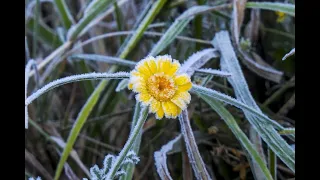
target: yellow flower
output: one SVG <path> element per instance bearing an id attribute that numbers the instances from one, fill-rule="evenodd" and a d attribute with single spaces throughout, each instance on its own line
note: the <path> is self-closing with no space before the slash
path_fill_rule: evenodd
<path id="1" fill-rule="evenodd" d="M 136 97 L 137 101 L 140 101 L 144 106 L 149 106 L 149 112 L 155 113 L 157 119 L 161 119 L 164 116 L 168 118 L 176 118 L 180 114 L 182 110 L 186 109 L 188 103 L 190 103 L 191 97 L 187 90 L 191 90 L 192 84 L 190 78 L 187 74 L 176 74 L 180 67 L 180 63 L 176 60 L 174 60 L 168 55 L 154 57 L 149 56 L 142 60 L 138 63 L 133 71 L 131 71 L 128 87 L 130 89 L 137 93 Z"/>
<path id="2" fill-rule="evenodd" d="M 278 24 L 279 23 L 283 22 L 286 16 L 287 15 L 283 12 L 278 11 L 274 12 L 277 14 L 278 18 L 277 19 Z"/>

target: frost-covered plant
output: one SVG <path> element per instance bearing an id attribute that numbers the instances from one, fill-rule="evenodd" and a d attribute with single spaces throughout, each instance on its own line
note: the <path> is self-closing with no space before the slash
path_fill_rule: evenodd
<path id="1" fill-rule="evenodd" d="M 119 157 L 120 156 L 116 156 L 108 154 L 105 158 L 103 162 L 103 166 L 100 170 L 97 164 L 90 168 L 90 170 L 91 180 L 108 180 L 108 176 L 109 178 L 110 176 L 111 171 L 110 171 Z M 137 164 L 140 160 L 139 158 L 134 151 L 129 151 L 122 162 L 120 166 L 119 170 L 116 171 L 115 176 L 111 179 L 115 179 L 121 177 L 121 176 L 126 174 L 125 170 L 123 168 L 125 165 L 130 164 Z M 83 180 L 87 180 L 87 178 L 83 178 Z"/>

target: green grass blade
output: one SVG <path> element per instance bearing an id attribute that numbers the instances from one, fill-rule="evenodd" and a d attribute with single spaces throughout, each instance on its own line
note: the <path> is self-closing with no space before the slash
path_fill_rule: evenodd
<path id="1" fill-rule="evenodd" d="M 292 16 L 295 16 L 295 6 L 296 5 L 287 3 L 271 2 L 247 2 L 246 7 L 249 8 L 260 9 L 276 11 L 284 12 L 285 13 Z"/>
<path id="2" fill-rule="evenodd" d="M 127 164 L 124 168 L 124 169 L 126 172 L 126 174 L 122 176 L 121 176 L 120 180 L 132 180 L 134 169 L 135 166 L 132 164 Z M 138 102 L 137 101 L 135 108 L 132 123 L 131 128 L 131 132 L 130 132 L 131 134 L 133 130 L 137 123 L 141 109 L 141 104 Z M 140 132 L 131 148 L 136 154 L 137 156 L 140 148 L 140 147 L 142 132 Z"/>
<path id="3" fill-rule="evenodd" d="M 274 180 L 277 180 L 277 162 L 276 158 L 277 158 L 275 153 L 269 148 L 268 149 L 268 163 L 270 171 L 271 174 Z"/>
<path id="4" fill-rule="evenodd" d="M 187 151 L 190 163 L 191 163 L 193 171 L 197 179 L 206 180 L 211 180 L 212 178 L 210 177 L 205 165 L 205 164 L 202 159 L 196 143 L 194 135 L 192 130 L 191 127 L 190 121 L 188 117 L 188 112 L 187 110 L 183 110 L 181 114 L 179 116 L 179 121 L 181 125 L 181 133 L 183 136 Z"/>
<path id="5" fill-rule="evenodd" d="M 72 150 L 74 144 L 85 122 L 97 101 L 98 101 L 100 93 L 102 92 L 103 88 L 104 87 L 98 87 L 91 95 L 86 103 L 83 107 L 78 115 L 77 119 L 70 133 L 65 147 L 62 154 L 56 170 L 54 180 L 58 180 L 60 176 L 63 169 L 64 164 L 68 158 Z"/>
<path id="6" fill-rule="evenodd" d="M 132 134 L 131 132 L 129 138 L 121 151 L 118 156 L 116 160 L 112 166 L 109 172 L 108 171 L 108 176 L 105 178 L 108 179 L 113 179 L 116 173 L 119 169 L 128 152 L 129 152 L 135 142 L 137 141 L 137 136 L 138 138 L 140 134 L 141 136 L 141 131 L 144 124 L 148 116 L 148 107 L 142 107 L 140 112 L 139 113 L 137 120 L 133 129 L 132 130 Z"/>
<path id="7" fill-rule="evenodd" d="M 74 25 L 74 20 L 65 1 L 66 0 L 54 0 L 54 3 L 60 17 L 62 21 L 63 25 L 66 29 L 69 29 L 70 28 L 73 23 Z"/>
<path id="8" fill-rule="evenodd" d="M 267 166 L 264 161 L 260 156 L 258 152 L 255 148 L 253 144 L 250 142 L 248 138 L 238 125 L 235 119 L 234 118 L 222 104 L 211 97 L 206 95 L 203 95 L 198 93 L 198 94 L 203 100 L 209 104 L 211 108 L 215 110 L 225 122 L 244 148 L 248 151 L 248 153 L 250 156 L 259 166 L 264 175 L 265 175 L 266 179 L 271 180 L 273 179 L 269 171 Z"/>

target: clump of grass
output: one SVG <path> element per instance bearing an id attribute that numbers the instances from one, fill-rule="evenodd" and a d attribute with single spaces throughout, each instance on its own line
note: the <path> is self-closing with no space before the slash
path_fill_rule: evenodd
<path id="1" fill-rule="evenodd" d="M 47 1 L 35 0 L 26 2 L 26 33 L 25 126 L 27 130 L 26 145 L 26 177 L 45 177 L 51 179 L 119 179 L 123 180 L 136 179 L 193 179 L 191 175 L 198 179 L 244 179 L 251 176 L 257 179 L 293 178 L 295 173 L 295 150 L 291 147 L 295 142 L 294 115 L 290 114 L 294 104 L 294 72 L 292 68 L 294 64 L 294 38 L 287 38 L 294 36 L 294 4 L 282 3 L 235 1 L 231 4 L 226 1 L 213 2 L 199 1 L 169 1 L 165 0 L 147 1 L 112 0 L 74 1 L 61 0 Z M 286 15 L 285 19 L 278 21 L 276 16 L 279 12 Z M 274 23 L 272 27 L 264 27 L 270 25 L 270 21 Z M 258 37 L 263 37 L 262 41 L 257 41 Z M 285 95 L 281 99 L 279 93 Z M 216 131 L 210 131 L 215 126 Z"/>

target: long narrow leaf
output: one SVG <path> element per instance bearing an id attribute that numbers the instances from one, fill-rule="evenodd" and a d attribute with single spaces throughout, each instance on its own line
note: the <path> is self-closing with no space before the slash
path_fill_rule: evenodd
<path id="1" fill-rule="evenodd" d="M 181 125 L 181 132 L 183 136 L 188 154 L 189 160 L 191 163 L 194 173 L 197 178 L 198 179 L 207 180 L 211 180 L 211 178 L 208 173 L 206 169 L 205 164 L 202 159 L 196 143 L 195 140 L 191 127 L 189 117 L 188 119 L 188 114 L 187 110 L 183 110 L 181 114 L 179 116 L 179 121 Z"/>
<path id="2" fill-rule="evenodd" d="M 221 56 L 221 69 L 232 73 L 232 76 L 227 79 L 233 87 L 235 91 L 237 98 L 244 103 L 253 108 L 258 112 L 261 113 L 261 111 L 251 95 L 248 86 L 244 77 L 240 66 L 232 46 L 228 32 L 222 31 L 218 33 L 217 32 L 213 40 L 213 44 L 216 48 L 220 50 Z M 294 171 L 295 167 L 295 153 L 290 147 L 286 141 L 280 136 L 271 124 L 262 124 L 260 118 L 245 110 L 244 112 L 247 119 L 259 134 L 261 137 L 268 145 L 279 157 L 290 169 Z"/>
<path id="3" fill-rule="evenodd" d="M 73 23 L 74 25 L 74 20 L 66 3 L 65 0 L 54 0 L 54 3 L 60 17 L 62 21 L 65 28 L 68 29 L 70 28 Z"/>
<path id="4" fill-rule="evenodd" d="M 295 5 L 293 4 L 284 3 L 276 2 L 248 2 L 246 5 L 247 8 L 262 9 L 276 11 L 283 12 L 289 15 L 294 16 L 295 16 Z"/>
<path id="5" fill-rule="evenodd" d="M 154 157 L 155 163 L 157 170 L 158 174 L 162 180 L 172 180 L 172 178 L 169 172 L 167 165 L 167 153 L 173 149 L 173 145 L 181 139 L 181 134 L 170 141 L 165 145 L 163 145 L 159 151 L 154 152 Z"/>

